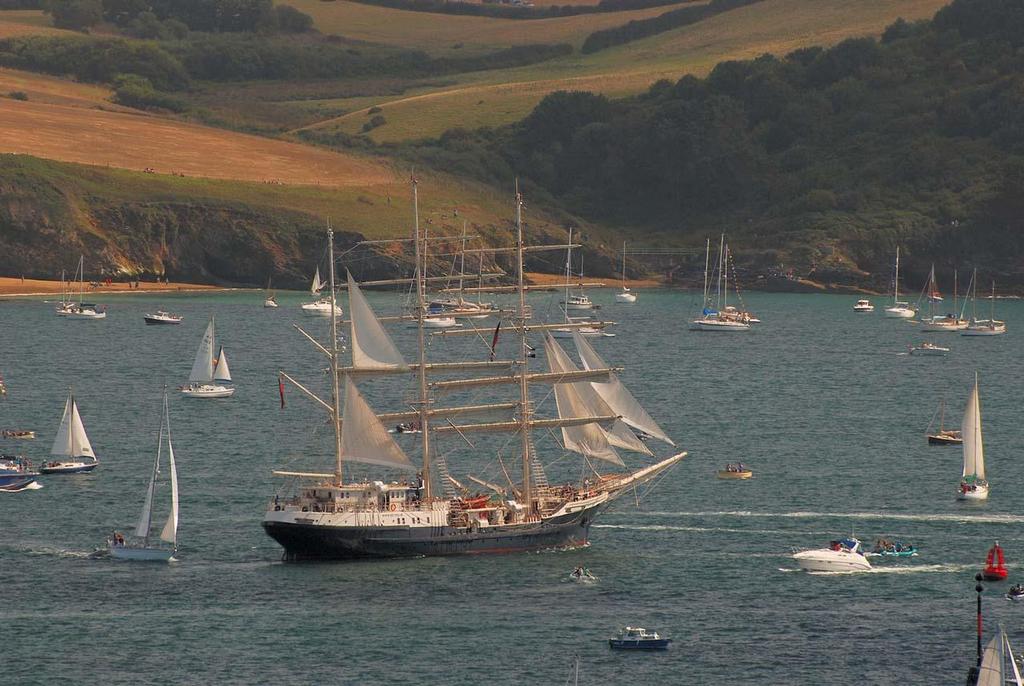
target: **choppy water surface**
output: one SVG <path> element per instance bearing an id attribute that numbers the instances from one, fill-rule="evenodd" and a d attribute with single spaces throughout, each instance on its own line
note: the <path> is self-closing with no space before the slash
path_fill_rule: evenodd
<path id="1" fill-rule="evenodd" d="M 68 386 L 74 386 L 84 421 L 103 466 L 91 475 L 45 479 L 42 490 L 0 495 L 3 630 L 11 646 L 3 683 L 52 684 L 57 679 L 114 684 L 392 683 L 497 684 L 564 684 L 578 653 L 582 683 L 907 684 L 961 683 L 974 654 L 973 577 L 993 539 L 999 540 L 1016 570 L 1024 558 L 1020 335 L 1024 334 L 1024 303 L 999 301 L 997 315 L 1007 320 L 1010 334 L 990 339 L 919 333 L 908 323 L 852 313 L 853 297 L 750 294 L 746 301 L 765 322 L 749 334 L 706 334 L 686 330 L 697 303 L 691 294 L 643 290 L 635 305 L 614 305 L 611 292 L 593 294 L 618 336 L 594 342 L 608 362 L 626 367 L 621 378 L 690 455 L 639 502 L 625 496 L 594 527 L 589 549 L 508 556 L 337 564 L 282 564 L 278 547 L 258 526 L 265 506 L 280 485 L 271 468 L 324 469 L 332 458 L 321 414 L 291 390 L 284 411 L 278 405 L 276 371 L 283 368 L 324 388 L 323 361 L 290 325 L 301 320 L 298 294 L 283 294 L 279 310 L 264 310 L 260 293 L 108 297 L 110 315 L 104 322 L 64 321 L 39 300 L 0 302 L 0 366 L 10 393 L 0 404 L 0 428 L 34 428 L 40 439 L 1 446 L 42 462 L 56 431 Z M 129 530 L 138 514 L 155 447 L 162 386 L 185 382 L 199 336 L 213 313 L 239 389 L 232 399 L 201 401 L 172 396 L 171 413 L 182 495 L 179 563 L 143 566 L 89 556 L 113 528 Z M 957 425 L 975 370 L 979 375 L 991 498 L 983 504 L 956 503 L 960 449 L 927 446 L 923 433 L 943 394 L 948 402 L 947 425 Z M 909 561 L 877 563 L 873 573 L 839 576 L 798 573 L 788 554 L 850 532 L 869 542 L 882 535 L 914 542 L 922 555 Z M 667 654 L 610 653 L 606 636 L 626 623 L 655 628 L 676 639 Z M 478 448 L 445 444 L 452 472 L 498 478 L 501 472 L 481 455 L 506 446 L 505 439 L 479 440 Z M 986 593 L 987 627 L 1001 621 L 1024 647 L 1024 611 L 1000 597 L 1008 584 L 994 584 Z M 399 409 L 411 387 L 402 379 L 367 382 L 366 395 L 378 410 Z M 434 341 L 432 355 L 459 359 L 481 354 L 483 339 Z M 578 459 L 560 457 L 549 437 L 540 446 L 553 459 L 552 481 L 580 473 Z M 145 327 L 141 315 L 159 305 L 186 315 L 179 327 Z M 954 348 L 946 359 L 906 356 L 909 344 L 931 339 Z M 739 459 L 756 471 L 749 482 L 717 481 L 715 469 Z M 566 574 L 579 563 L 591 568 L 601 581 L 589 587 L 570 583 Z M 414 332 L 392 325 L 401 348 L 411 354 Z M 370 295 L 381 311 L 397 309 L 396 295 Z M 554 314 L 551 296 L 536 297 L 537 311 Z"/>

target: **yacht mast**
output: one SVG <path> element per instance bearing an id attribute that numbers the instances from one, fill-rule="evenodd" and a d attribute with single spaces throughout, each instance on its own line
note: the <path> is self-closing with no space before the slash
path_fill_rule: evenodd
<path id="1" fill-rule="evenodd" d="M 721 305 L 722 293 L 722 270 L 724 246 L 724 234 L 721 234 L 720 239 L 720 247 L 718 257 L 718 274 L 716 300 L 716 308 L 720 310 L 723 309 Z"/>
<path id="2" fill-rule="evenodd" d="M 426 308 L 425 295 L 425 245 L 421 245 L 418 214 L 418 182 L 414 177 L 411 182 L 412 186 L 414 209 L 414 237 L 416 266 L 415 273 L 416 279 L 419 364 L 417 373 L 418 381 L 419 422 L 422 439 L 422 476 L 424 487 L 423 498 L 429 500 L 432 496 L 432 490 L 430 473 L 429 402 L 426 372 L 426 354 L 424 318 Z"/>
<path id="3" fill-rule="evenodd" d="M 516 214 L 517 286 L 519 303 L 518 312 L 520 339 L 520 426 L 519 431 L 521 438 L 523 477 L 523 498 L 528 518 L 533 512 L 533 491 L 531 483 L 531 471 L 529 423 L 531 416 L 527 375 L 528 349 L 526 338 L 528 317 L 526 309 L 524 281 L 523 248 L 523 235 L 521 218 L 522 198 L 516 181 Z"/>
<path id="4" fill-rule="evenodd" d="M 342 469 L 343 465 L 341 435 L 341 409 L 338 374 L 339 365 L 338 360 L 339 351 L 337 341 L 337 313 L 335 279 L 335 266 L 333 246 L 333 230 L 328 219 L 327 235 L 328 239 L 330 297 L 331 306 L 330 321 L 331 354 L 330 359 L 332 386 L 332 419 L 334 431 L 336 465 L 335 472 L 338 487 L 343 485 Z"/>
<path id="5" fill-rule="evenodd" d="M 708 299 L 709 295 L 708 288 L 708 273 L 710 261 L 710 236 L 706 240 L 706 257 L 704 275 L 703 302 L 702 311 L 708 307 Z M 702 312 L 702 316 L 706 316 L 703 311 Z"/>

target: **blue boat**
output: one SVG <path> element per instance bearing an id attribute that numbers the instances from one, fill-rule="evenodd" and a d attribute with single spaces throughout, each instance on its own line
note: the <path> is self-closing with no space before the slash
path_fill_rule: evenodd
<path id="1" fill-rule="evenodd" d="M 609 645 L 610 649 L 631 650 L 667 650 L 673 639 L 660 637 L 657 632 L 649 632 L 643 628 L 627 626 L 615 637 L 609 639 Z"/>
<path id="2" fill-rule="evenodd" d="M 21 457 L 0 455 L 0 491 L 17 492 L 25 489 L 34 484 L 39 473 L 33 470 L 31 462 Z"/>

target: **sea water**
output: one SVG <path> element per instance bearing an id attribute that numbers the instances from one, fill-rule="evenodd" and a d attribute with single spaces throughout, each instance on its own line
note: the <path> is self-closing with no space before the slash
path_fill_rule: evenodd
<path id="1" fill-rule="evenodd" d="M 986 638 L 1002 622 L 1014 643 L 1024 648 L 1024 610 L 1001 597 L 1024 561 L 1024 482 L 1020 388 L 1024 304 L 999 300 L 996 315 L 1008 322 L 1009 334 L 986 339 L 928 332 L 881 314 L 854 314 L 850 296 L 747 294 L 745 304 L 765 322 L 744 333 L 702 333 L 687 330 L 700 302 L 691 293 L 642 289 L 636 304 L 614 304 L 612 291 L 592 293 L 617 337 L 590 340 L 688 457 L 655 483 L 624 495 L 593 526 L 589 548 L 526 554 L 345 563 L 287 564 L 260 526 L 263 510 L 283 485 L 271 469 L 331 470 L 331 447 L 325 414 L 290 387 L 280 408 L 277 371 L 283 370 L 327 394 L 326 359 L 293 329 L 294 322 L 323 337 L 327 320 L 302 319 L 299 294 L 280 293 L 280 309 L 263 309 L 261 293 L 109 296 L 106 321 L 71 321 L 54 316 L 53 305 L 32 299 L 0 301 L 0 368 L 10 392 L 0 403 L 0 428 L 34 429 L 36 441 L 6 441 L 1 448 L 45 461 L 70 387 L 102 466 L 90 475 L 41 478 L 42 489 L 0 496 L 0 612 L 7 651 L 1 683 L 210 684 L 565 684 L 578 655 L 581 684 L 959 684 L 975 658 L 974 577 L 992 541 L 999 539 L 1013 571 L 1005 584 L 985 584 Z M 133 530 L 154 460 L 163 386 L 171 388 L 171 426 L 180 481 L 179 561 L 169 564 L 130 564 L 95 553 L 112 530 Z M 983 503 L 956 502 L 961 448 L 927 446 L 924 429 L 944 396 L 947 427 L 956 426 L 977 371 L 991 496 Z M 797 571 L 790 553 L 853 534 L 870 544 L 882 535 L 918 545 L 920 556 L 896 561 L 876 559 L 870 574 L 812 575 Z M 213 314 L 238 391 L 224 400 L 184 399 L 174 389 L 186 380 L 202 331 Z M 514 477 L 517 438 L 468 435 L 438 443 L 453 476 L 464 482 L 467 473 L 506 483 L 492 456 L 499 450 Z M 623 625 L 644 626 L 675 639 L 669 652 L 654 654 L 612 652 L 606 639 Z M 486 359 L 494 320 L 484 320 L 478 337 L 431 339 L 432 359 Z M 407 410 L 414 386 L 405 378 L 360 383 L 377 411 Z M 552 483 L 585 474 L 577 456 L 564 456 L 550 433 L 537 438 Z M 141 315 L 160 307 L 184 314 L 181 326 L 145 326 Z M 714 472 L 739 460 L 755 472 L 750 481 L 718 481 Z M 908 346 L 928 340 L 953 348 L 945 358 L 909 356 Z M 403 352 L 414 357 L 416 332 L 399 323 L 388 324 Z M 539 315 L 557 321 L 557 295 L 531 296 Z M 398 295 L 373 292 L 370 301 L 382 314 L 399 311 Z M 567 575 L 582 564 L 601 578 L 595 585 L 572 584 Z M 463 398 L 479 402 L 515 399 L 513 387 Z M 553 411 L 547 388 L 534 395 L 541 415 Z M 166 489 L 157 493 L 157 530 L 166 514 Z M 514 355 L 513 339 L 502 334 L 497 357 Z M 397 438 L 416 461 L 416 437 Z"/>

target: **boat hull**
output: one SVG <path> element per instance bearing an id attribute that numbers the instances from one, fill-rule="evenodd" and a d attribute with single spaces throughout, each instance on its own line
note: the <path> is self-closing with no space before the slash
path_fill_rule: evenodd
<path id="1" fill-rule="evenodd" d="M 316 524 L 313 519 L 290 518 L 283 513 L 269 512 L 262 525 L 266 533 L 284 548 L 283 559 L 290 561 L 317 560 L 344 560 L 510 553 L 587 545 L 590 522 L 603 503 L 580 511 L 543 520 L 534 524 L 522 524 L 471 529 L 463 527 L 408 527 L 404 526 L 346 527 Z"/>
<path id="2" fill-rule="evenodd" d="M 45 474 L 74 474 L 91 472 L 98 466 L 98 462 L 54 462 L 56 463 L 47 464 L 40 467 L 40 473 Z"/>
<path id="3" fill-rule="evenodd" d="M 663 638 L 665 639 L 646 639 L 640 640 L 618 639 L 609 639 L 609 646 L 611 649 L 624 650 L 664 650 L 668 649 L 673 639 Z"/>
<path id="4" fill-rule="evenodd" d="M 915 310 L 903 307 L 891 307 L 884 310 L 885 317 L 890 318 L 913 318 L 916 314 Z"/>
<path id="5" fill-rule="evenodd" d="M 174 560 L 174 555 L 176 550 L 165 548 L 143 547 L 119 546 L 108 542 L 108 549 L 111 557 L 124 560 L 155 562 L 168 562 Z"/>
<path id="6" fill-rule="evenodd" d="M 836 551 L 826 549 L 822 550 L 812 550 L 794 554 L 793 557 L 801 568 L 806 571 L 817 572 L 856 572 L 871 571 L 871 566 L 867 559 L 857 553 L 845 551 Z"/>
<path id="7" fill-rule="evenodd" d="M 691 323 L 691 330 L 700 331 L 729 332 L 738 332 L 751 330 L 748 323 L 720 320 L 696 320 Z"/>
<path id="8" fill-rule="evenodd" d="M 932 445 L 961 445 L 963 442 L 962 438 L 957 438 L 939 435 L 928 435 L 928 443 Z"/>
<path id="9" fill-rule="evenodd" d="M 615 295 L 615 301 L 619 303 L 632 303 L 636 302 L 637 298 L 635 294 L 626 292 L 622 292 Z"/>
<path id="10" fill-rule="evenodd" d="M 721 470 L 717 472 L 717 478 L 725 480 L 743 480 L 752 478 L 753 474 L 751 470 L 735 471 Z"/>
<path id="11" fill-rule="evenodd" d="M 204 386 L 196 388 L 188 387 L 180 389 L 182 394 L 187 397 L 196 398 L 220 398 L 233 396 L 235 388 L 224 387 L 220 386 L 210 387 Z"/>
<path id="12" fill-rule="evenodd" d="M 989 493 L 989 489 L 987 485 L 979 485 L 972 490 L 964 490 L 962 487 L 957 494 L 957 499 L 964 501 L 972 501 L 987 500 Z"/>
<path id="13" fill-rule="evenodd" d="M 151 317 L 145 316 L 144 320 L 147 325 L 176 325 L 181 324 L 182 320 L 181 318 L 173 318 Z"/>
<path id="14" fill-rule="evenodd" d="M 16 492 L 24 489 L 35 483 L 38 474 L 32 473 L 20 473 L 16 474 L 0 474 L 0 491 Z"/>

